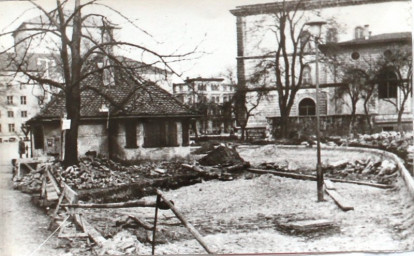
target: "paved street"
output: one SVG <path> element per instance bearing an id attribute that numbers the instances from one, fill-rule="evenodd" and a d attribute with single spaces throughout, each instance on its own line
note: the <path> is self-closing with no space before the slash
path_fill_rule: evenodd
<path id="1" fill-rule="evenodd" d="M 1 236 L 0 256 L 14 256 L 37 255 L 41 256 L 46 255 L 62 255 L 63 249 L 56 250 L 58 239 L 54 237 L 38 250 L 36 250 L 49 235 L 51 231 L 47 230 L 49 223 L 49 219 L 42 211 L 31 204 L 29 195 L 25 194 L 13 189 L 11 179 L 11 158 L 16 157 L 17 153 L 17 143 L 2 143 L 0 146 L 0 183 L 1 205 L 0 238 Z"/>

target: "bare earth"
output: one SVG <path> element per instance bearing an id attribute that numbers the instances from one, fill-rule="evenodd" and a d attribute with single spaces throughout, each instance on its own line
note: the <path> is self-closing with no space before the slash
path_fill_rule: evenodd
<path id="1" fill-rule="evenodd" d="M 353 202 L 355 210 L 346 212 L 339 209 L 329 197 L 325 196 L 326 202 L 316 203 L 316 183 L 309 181 L 303 181 L 276 177 L 267 174 L 251 180 L 239 180 L 227 182 L 214 181 L 198 184 L 165 193 L 205 238 L 206 243 L 217 253 L 258 253 L 289 252 L 378 251 L 390 251 L 413 250 L 414 225 L 413 202 L 408 202 L 406 191 L 400 190 L 388 190 L 349 184 L 335 184 L 339 192 Z M 161 211 L 159 218 L 161 233 L 176 232 L 176 240 L 170 239 L 167 244 L 157 245 L 156 254 L 174 254 L 205 253 L 202 247 L 181 228 L 171 211 Z M 340 230 L 314 236 L 296 236 L 283 233 L 277 230 L 275 222 L 284 218 L 297 219 L 327 219 L 332 220 L 339 225 Z M 154 216 L 153 209 L 141 209 L 117 210 L 115 216 L 113 210 L 99 211 L 99 216 L 104 220 L 106 216 L 112 216 L 105 222 L 110 224 L 112 217 L 130 214 L 144 218 L 151 223 Z M 150 253 L 150 245 L 140 247 L 140 254 Z"/>

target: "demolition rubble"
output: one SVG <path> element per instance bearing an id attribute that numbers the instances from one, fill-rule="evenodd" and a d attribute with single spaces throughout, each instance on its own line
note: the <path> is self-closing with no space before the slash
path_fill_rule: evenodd
<path id="1" fill-rule="evenodd" d="M 192 159 L 179 159 L 172 161 L 121 163 L 113 161 L 101 156 L 90 155 L 82 157 L 78 165 L 63 168 L 58 161 L 52 162 L 40 163 L 24 176 L 18 175 L 14 176 L 14 187 L 24 192 L 32 194 L 40 206 L 45 207 L 52 218 L 51 230 L 60 229 L 58 236 L 65 241 L 65 245 L 73 255 L 116 255 L 149 254 L 157 247 L 160 254 L 176 252 L 167 245 L 195 238 L 204 250 L 195 252 L 235 252 L 215 247 L 209 247 L 203 237 L 231 232 L 247 232 L 253 227 L 278 230 L 290 236 L 306 234 L 307 239 L 318 238 L 323 226 L 327 231 L 323 236 L 338 236 L 344 223 L 332 221 L 311 211 L 309 216 L 293 217 L 288 213 L 279 213 L 282 215 L 259 218 L 252 216 L 239 216 L 239 224 L 219 220 L 231 212 L 231 202 L 224 208 L 223 203 L 208 199 L 196 203 L 194 194 L 203 195 L 205 189 L 214 191 L 210 198 L 226 197 L 224 186 L 235 187 L 233 196 L 240 195 L 242 208 L 255 203 L 254 194 L 247 195 L 238 184 L 249 184 L 253 190 L 273 190 L 280 186 L 293 186 L 294 182 L 301 183 L 301 190 L 312 187 L 307 180 L 314 180 L 315 170 L 295 168 L 287 162 L 264 162 L 253 165 L 243 159 L 234 146 L 219 145 L 202 147 Z M 399 173 L 396 163 L 389 159 L 362 157 L 356 160 L 344 160 L 327 163 L 323 167 L 327 189 L 329 180 L 339 184 L 374 186 L 381 189 L 392 188 L 399 183 Z M 394 138 L 383 136 L 370 139 L 366 138 L 362 141 L 386 140 L 391 145 L 398 145 L 405 148 L 405 154 L 410 156 L 408 146 Z M 351 191 L 344 185 L 339 185 L 340 191 L 346 197 Z M 375 194 L 380 192 L 367 190 L 360 187 L 351 188 Z M 354 198 L 351 207 L 344 211 L 360 207 Z M 341 209 L 339 196 L 331 196 Z M 180 213 L 182 209 L 190 219 L 194 226 Z M 162 213 L 157 227 L 157 213 L 160 209 Z M 207 213 L 204 217 L 198 216 L 194 211 Z M 175 197 L 172 191 L 181 193 L 182 198 Z M 327 194 L 338 194 L 334 187 Z M 297 204 L 292 211 L 298 211 L 302 208 Z M 217 220 L 211 220 L 209 214 L 215 214 Z M 299 195 L 294 193 L 288 195 L 293 199 Z M 295 226 L 299 232 L 289 232 Z M 193 253 L 184 250 L 176 253 Z M 279 177 L 293 178 L 298 180 L 284 179 Z M 362 144 L 361 140 L 352 142 Z M 183 200 L 191 205 L 182 204 Z M 177 192 L 188 190 L 192 192 Z M 303 191 L 304 195 L 310 193 Z"/>

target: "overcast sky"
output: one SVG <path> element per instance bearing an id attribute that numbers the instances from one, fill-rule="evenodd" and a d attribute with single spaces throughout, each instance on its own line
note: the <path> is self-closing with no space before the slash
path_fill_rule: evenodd
<path id="1" fill-rule="evenodd" d="M 122 28 L 117 35 L 130 41 L 142 41 L 149 44 L 153 48 L 166 53 L 175 51 L 184 52 L 197 48 L 198 53 L 202 53 L 200 58 L 176 66 L 178 72 L 183 73 L 183 77 L 201 76 L 205 77 L 216 76 L 220 73 L 224 72 L 227 68 L 236 66 L 236 18 L 228 11 L 240 5 L 268 2 L 263 0 L 138 0 L 105 0 L 101 2 L 110 5 L 135 22 L 143 29 L 149 32 L 153 38 L 149 38 L 144 34 L 132 28 L 125 21 L 117 20 Z M 0 1 L 0 28 L 15 28 L 25 19 L 31 18 L 37 14 L 31 11 L 21 14 L 26 10 L 30 9 L 32 5 L 25 1 Z M 55 0 L 36 0 L 49 11 L 54 7 Z M 18 22 L 8 25 L 19 16 Z"/>

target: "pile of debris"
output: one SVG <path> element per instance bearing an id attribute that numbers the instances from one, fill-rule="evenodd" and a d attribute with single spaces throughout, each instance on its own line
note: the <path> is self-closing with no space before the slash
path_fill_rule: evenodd
<path id="1" fill-rule="evenodd" d="M 155 178 L 169 176 L 173 176 L 187 171 L 181 169 L 181 162 L 176 161 L 164 162 L 144 162 L 134 165 L 126 166 L 103 157 L 86 157 L 81 159 L 78 165 L 71 166 L 67 168 L 63 168 L 59 163 L 54 163 L 51 172 L 58 182 L 63 181 L 74 189 L 91 189 L 112 187 L 136 182 L 146 178 Z M 14 180 L 14 188 L 27 193 L 39 193 L 41 188 L 43 179 L 45 174 L 45 169 L 43 165 L 31 172 L 21 178 Z"/>
<path id="2" fill-rule="evenodd" d="M 338 178 L 350 180 L 354 180 L 369 181 L 381 184 L 389 185 L 395 182 L 398 175 L 397 169 L 398 170 L 397 166 L 395 162 L 389 160 L 385 160 L 381 161 L 379 160 L 375 161 L 371 159 L 365 160 L 356 160 L 353 162 L 344 161 L 331 164 L 323 169 L 327 177 Z"/>
<path id="3" fill-rule="evenodd" d="M 240 156 L 236 150 L 232 147 L 228 147 L 224 145 L 221 145 L 211 151 L 205 156 L 199 160 L 200 165 L 211 166 L 219 165 L 224 166 L 231 166 L 245 163 L 245 162 Z"/>
<path id="4" fill-rule="evenodd" d="M 353 181 L 366 181 L 379 184 L 390 185 L 395 182 L 398 175 L 396 163 L 390 160 L 382 160 L 367 159 L 363 160 L 357 160 L 353 161 L 345 160 L 338 161 L 322 167 L 325 177 Z M 310 174 L 309 171 L 294 169 L 296 170 L 289 169 L 289 163 L 265 163 L 260 165 L 260 168 L 267 169 L 273 169 L 278 171 L 299 173 L 300 174 L 305 174 L 316 175 L 316 171 L 312 170 Z"/>
<path id="5" fill-rule="evenodd" d="M 43 180 L 44 178 L 46 165 L 42 164 L 38 164 L 40 165 L 36 168 L 36 170 L 30 172 L 26 175 L 20 178 L 21 177 L 15 177 L 13 180 L 13 185 L 14 189 L 17 189 L 25 193 L 29 193 L 31 194 L 35 193 L 39 193 L 41 189 Z"/>

